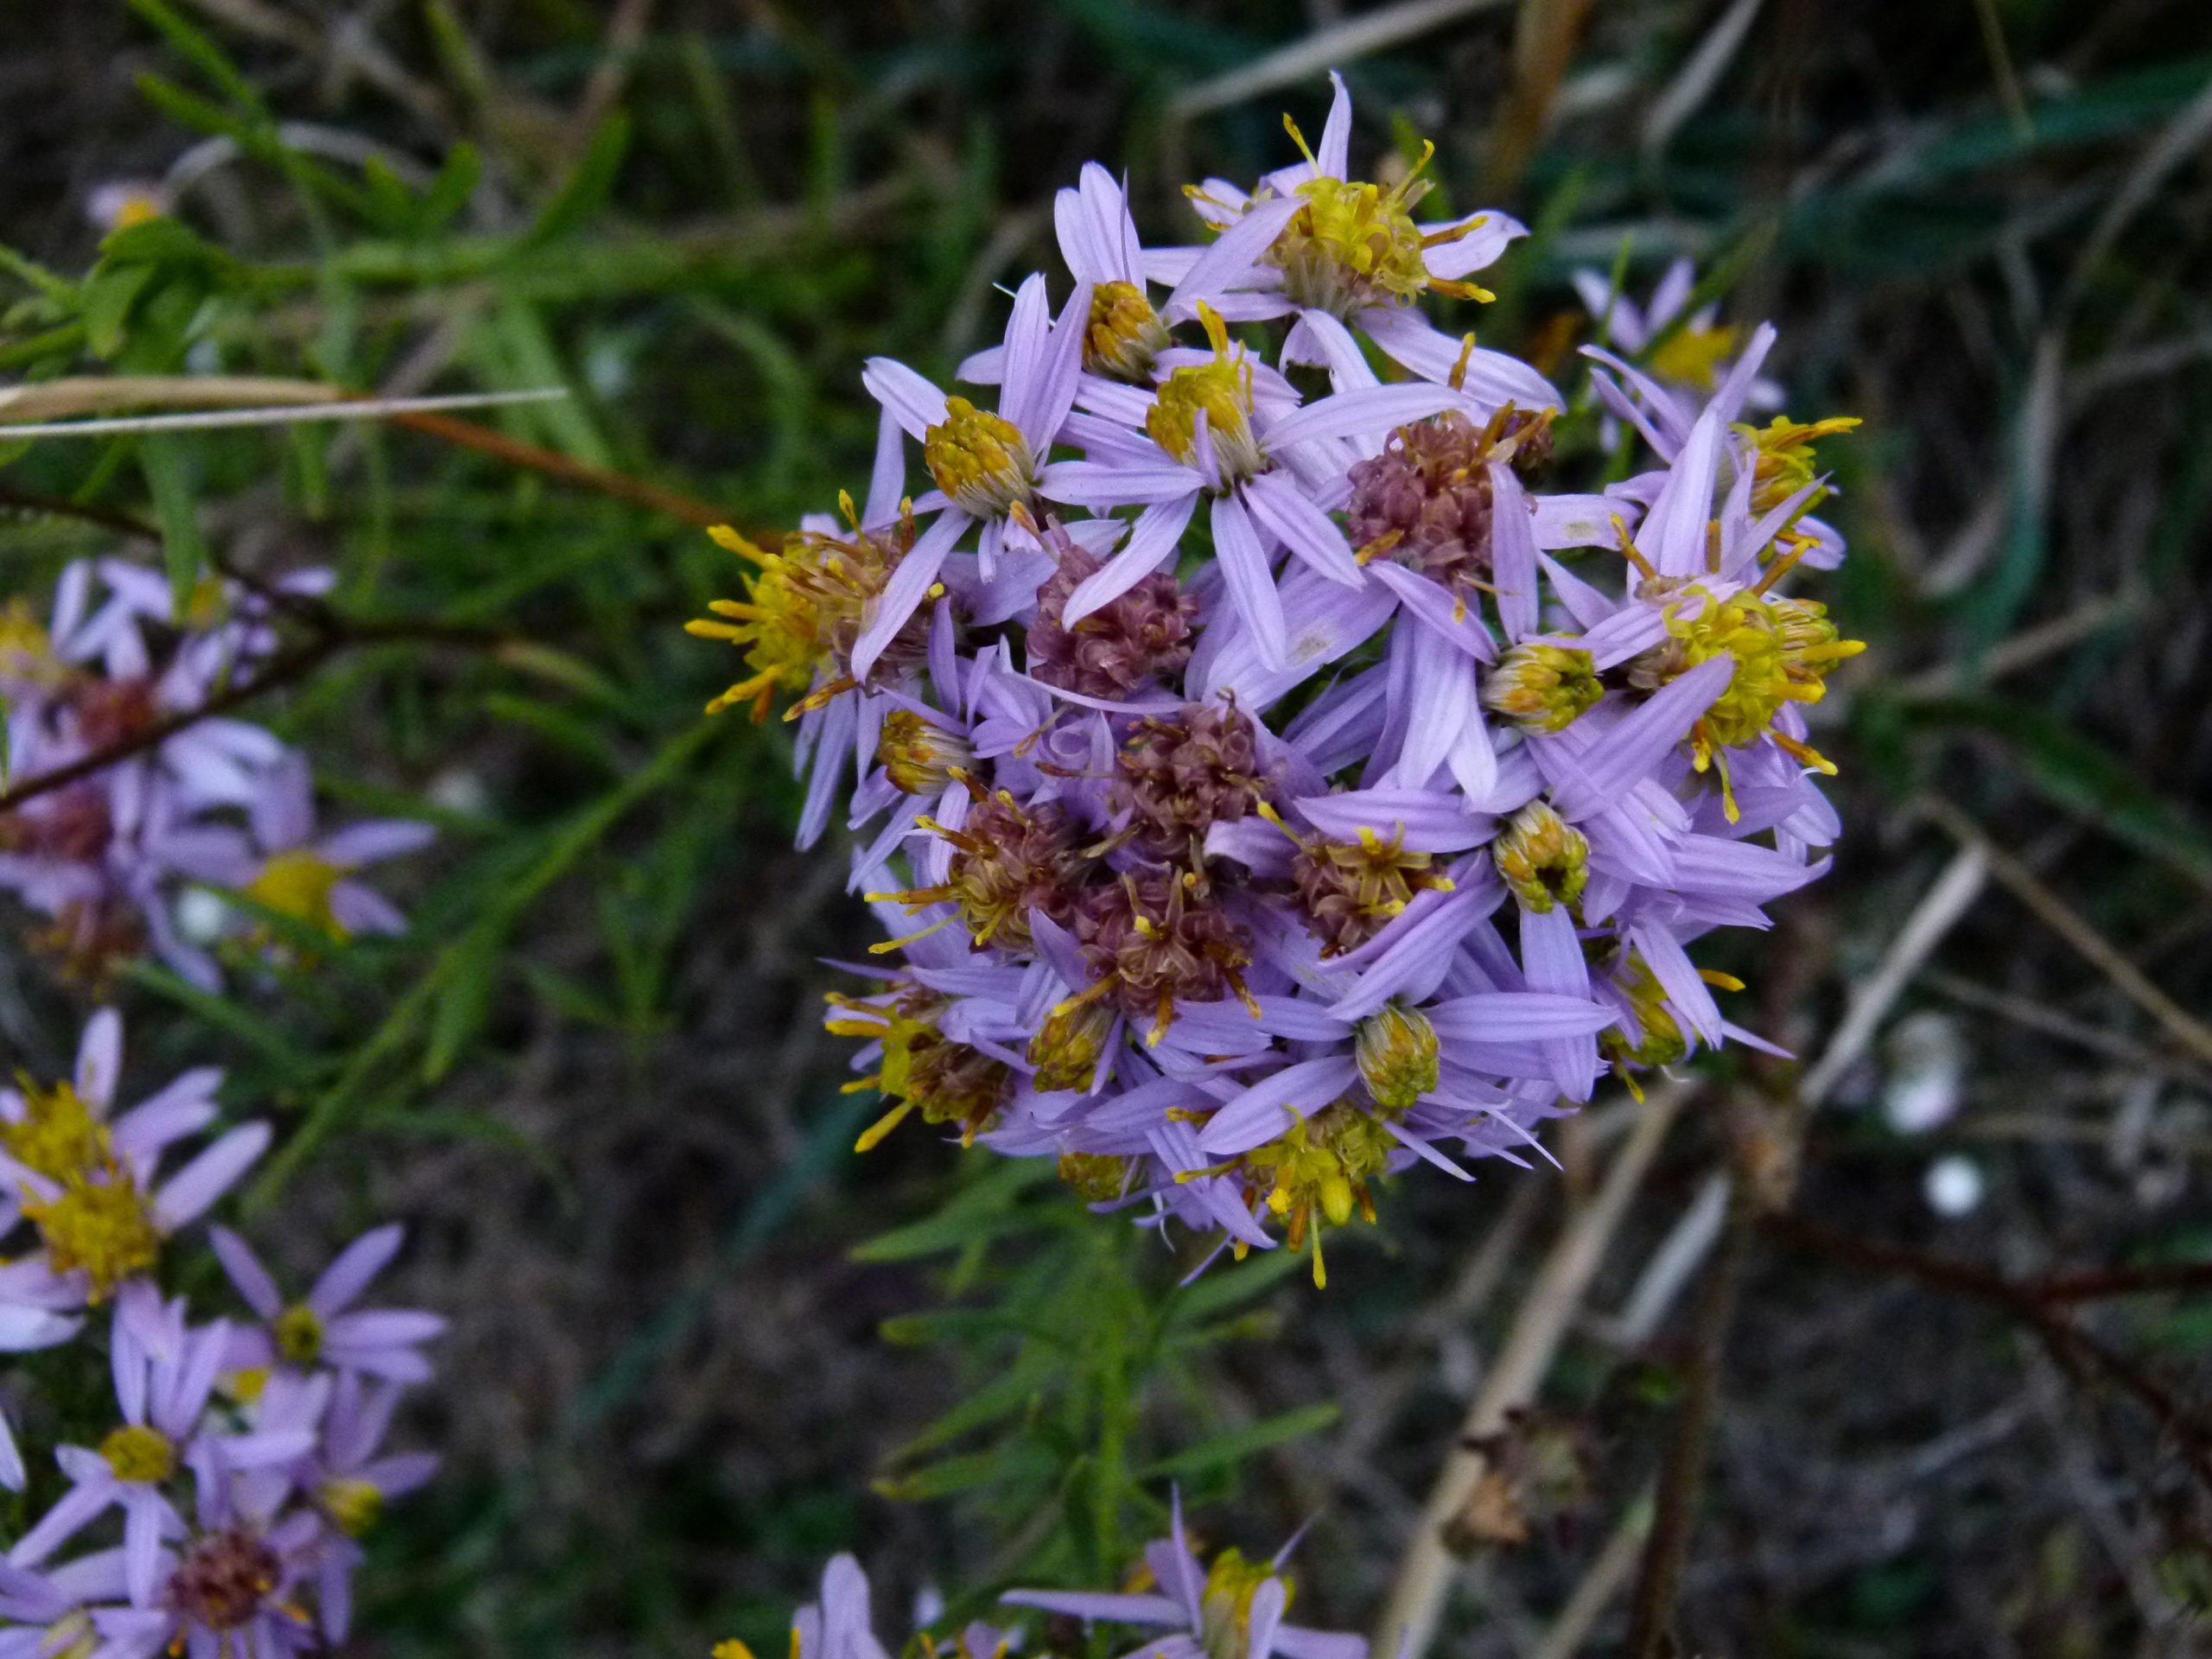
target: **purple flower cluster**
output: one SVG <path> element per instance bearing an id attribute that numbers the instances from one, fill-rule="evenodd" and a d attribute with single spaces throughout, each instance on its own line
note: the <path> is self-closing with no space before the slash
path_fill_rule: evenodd
<path id="1" fill-rule="evenodd" d="M 245 1243 L 219 1228 L 213 1243 L 251 1318 L 193 1323 L 184 1300 L 164 1298 L 157 1276 L 170 1237 L 197 1221 L 262 1154 L 270 1131 L 257 1122 L 228 1128 L 170 1175 L 159 1173 L 168 1151 L 213 1123 L 220 1072 L 197 1069 L 124 1111 L 113 1110 L 122 1063 L 120 1019 L 104 1010 L 89 1021 L 72 1079 L 0 1090 L 0 1233 L 33 1232 L 35 1246 L 0 1268 L 0 1348 L 20 1351 L 105 1338 L 114 1392 L 113 1427 L 93 1445 L 60 1444 L 53 1455 L 67 1486 L 0 1560 L 0 1656 L 94 1652 L 115 1659 L 308 1652 L 343 1639 L 350 1617 L 350 1577 L 385 1501 L 423 1484 L 435 1466 L 428 1456 L 385 1453 L 381 1447 L 403 1389 L 430 1375 L 422 1347 L 443 1328 L 434 1314 L 353 1306 L 402 1243 L 398 1227 L 379 1228 L 347 1246 L 302 1299 L 288 1301 Z M 22 1491 L 31 1472 L 0 1414 L 0 1484 Z"/>
<path id="2" fill-rule="evenodd" d="M 1789 580 L 1840 557 L 1841 539 L 1810 513 L 1827 490 L 1812 446 L 1852 422 L 1743 423 L 1774 331 L 1703 340 L 1707 355 L 1666 383 L 1603 347 L 1577 412 L 1529 365 L 1428 321 L 1425 297 L 1489 298 L 1469 281 L 1522 232 L 1501 213 L 1421 223 L 1420 169 L 1390 187 L 1350 178 L 1351 106 L 1341 83 L 1320 143 L 1249 192 L 1215 180 L 1190 193 L 1213 238 L 1203 247 L 1144 249 L 1119 186 L 1096 165 L 1058 200 L 1057 232 L 1074 286 L 1054 312 L 1042 274 L 1020 284 L 1002 344 L 960 366 L 995 410 L 882 358 L 863 377 L 883 411 L 869 491 L 770 550 L 716 532 L 753 566 L 747 593 L 691 629 L 743 650 L 748 673 L 714 708 L 793 699 L 810 843 L 849 791 L 855 874 L 904 956 L 874 995 L 834 997 L 831 1029 L 864 1040 L 860 1083 L 893 1103 L 863 1147 L 911 1113 L 1012 1155 L 1049 1155 L 1091 1204 L 1216 1233 L 1231 1248 L 1302 1247 L 1371 1207 L 1376 1178 L 1423 1160 L 1465 1180 L 1466 1158 L 1518 1155 L 1610 1070 L 1627 1078 L 1731 1039 L 1764 1046 L 1729 1020 L 1689 947 L 1715 928 L 1766 926 L 1765 905 L 1822 874 L 1836 831 L 1803 717 L 1836 664 L 1858 650 Z M 1602 416 L 1650 452 L 1645 468 L 1593 494 L 1548 487 L 1562 440 Z M 936 487 L 908 496 L 910 438 Z"/>
<path id="3" fill-rule="evenodd" d="M 1207 1566 L 1185 1535 L 1178 1501 L 1170 1535 L 1145 1547 L 1140 1565 L 1120 1592 L 1014 1591 L 1003 1597 L 1004 1603 L 1097 1624 L 1142 1630 L 1147 1637 L 1132 1654 L 1155 1659 L 1365 1659 L 1367 1643 L 1357 1634 L 1312 1630 L 1284 1622 L 1294 1586 L 1284 1564 L 1293 1545 L 1267 1560 L 1249 1560 L 1234 1548 L 1221 1550 Z M 796 1659 L 885 1659 L 887 1650 L 873 1631 L 868 1580 L 853 1556 L 840 1554 L 824 1570 L 820 1600 L 801 1608 L 794 1617 L 791 1651 Z M 945 1639 L 934 1633 L 925 1627 L 902 1649 L 933 1659 L 1001 1659 L 1022 1647 L 1023 1632 L 974 1622 Z M 747 1644 L 732 1639 L 716 1645 L 713 1659 L 753 1659 Z"/>
<path id="4" fill-rule="evenodd" d="M 201 988 L 220 986 L 217 947 L 267 950 L 269 931 L 211 889 L 234 889 L 259 907 L 330 937 L 403 929 L 399 912 L 354 874 L 365 865 L 422 847 L 431 836 L 427 824 L 389 821 L 359 823 L 324 838 L 315 834 L 310 778 L 304 759 L 264 728 L 235 717 L 199 715 L 212 697 L 276 650 L 276 606 L 308 601 L 328 587 L 327 572 L 302 572 L 264 593 L 210 578 L 181 613 L 165 576 L 118 558 L 73 563 L 60 575 L 48 624 L 18 598 L 0 618 L 0 699 L 5 702 L 10 775 L 22 781 L 113 753 L 116 760 L 0 815 L 0 885 L 44 920 L 30 942 L 67 979 L 98 992 L 120 964 L 149 952 Z"/>

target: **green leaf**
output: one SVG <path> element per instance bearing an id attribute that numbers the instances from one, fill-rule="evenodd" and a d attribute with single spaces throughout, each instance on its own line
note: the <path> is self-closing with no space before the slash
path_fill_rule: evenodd
<path id="1" fill-rule="evenodd" d="M 856 1262 L 879 1263 L 912 1260 L 946 1253 L 967 1245 L 1044 1230 L 1047 1220 L 1033 1213 L 969 1211 L 944 1213 L 876 1236 L 854 1247 L 849 1255 Z"/>
<path id="2" fill-rule="evenodd" d="M 572 233 L 601 208 L 611 192 L 628 146 L 631 130 L 627 117 L 619 112 L 608 117 L 594 133 L 580 162 L 518 245 L 518 251 L 536 249 Z"/>
<path id="3" fill-rule="evenodd" d="M 146 476 L 163 543 L 164 562 L 178 614 L 186 613 L 205 562 L 205 548 L 197 518 L 195 493 L 181 437 L 172 434 L 158 433 L 145 435 L 140 444 L 140 462 Z"/>
<path id="4" fill-rule="evenodd" d="M 458 1056 L 486 1022 L 512 916 L 503 908 L 495 908 L 446 950 L 442 987 L 432 1012 L 421 1073 L 424 1084 L 435 1083 L 448 1072 Z"/>
<path id="5" fill-rule="evenodd" d="M 481 175 L 481 157 L 475 147 L 464 141 L 454 143 L 438 174 L 418 205 L 416 224 L 420 233 L 431 236 L 442 230 L 466 207 L 477 188 Z"/>
<path id="6" fill-rule="evenodd" d="M 263 105 L 250 81 L 240 73 L 214 41 L 183 17 L 163 0 L 128 0 L 132 10 L 156 28 L 176 50 L 194 64 L 243 111 L 260 114 Z"/>
<path id="7" fill-rule="evenodd" d="M 98 358 L 111 359 L 120 352 L 127 337 L 127 325 L 132 306 L 156 273 L 154 267 L 146 264 L 100 269 L 87 279 L 83 290 L 83 315 L 86 349 Z"/>
<path id="8" fill-rule="evenodd" d="M 871 1482 L 871 1489 L 882 1497 L 898 1502 L 918 1502 L 944 1497 L 983 1486 L 1047 1476 L 1056 1471 L 1058 1460 L 1049 1448 L 1027 1440 L 989 1452 L 949 1459 L 903 1476 L 883 1477 Z"/>
<path id="9" fill-rule="evenodd" d="M 1137 1471 L 1136 1479 L 1178 1478 L 1236 1463 L 1269 1447 L 1320 1431 L 1332 1425 L 1342 1413 L 1340 1406 L 1330 1402 L 1282 1413 L 1230 1433 L 1212 1439 Z"/>
<path id="10" fill-rule="evenodd" d="M 1908 715 L 1916 723 L 1981 729 L 2003 740 L 2031 784 L 2049 800 L 2092 820 L 2116 837 L 2166 864 L 2198 885 L 2212 891 L 2212 833 L 2181 806 L 2164 798 L 2133 774 L 2110 749 L 2039 710 L 1999 698 L 1961 698 L 1916 706 Z"/>
<path id="11" fill-rule="evenodd" d="M 302 1051 L 289 1036 L 235 999 L 206 990 L 150 960 L 143 959 L 128 964 L 124 971 L 130 981 L 186 1008 L 210 1026 L 229 1033 L 291 1075 L 307 1075 L 321 1064 L 315 1057 Z"/>
<path id="12" fill-rule="evenodd" d="M 1307 1258 L 1297 1252 L 1280 1249 L 1256 1255 L 1238 1266 L 1210 1273 L 1178 1295 L 1166 1313 L 1167 1322 L 1172 1325 L 1197 1324 L 1267 1293 L 1286 1278 L 1306 1267 Z"/>

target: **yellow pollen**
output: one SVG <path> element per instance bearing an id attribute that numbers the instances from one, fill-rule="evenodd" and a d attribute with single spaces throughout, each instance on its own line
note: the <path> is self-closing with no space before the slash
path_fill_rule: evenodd
<path id="1" fill-rule="evenodd" d="M 19 1075 L 19 1086 L 25 1106 L 22 1118 L 0 1127 L 0 1145 L 21 1165 L 56 1181 L 105 1167 L 112 1160 L 108 1130 L 67 1080 L 43 1089 Z"/>
<path id="2" fill-rule="evenodd" d="M 118 1481 L 154 1484 L 166 1480 L 177 1469 L 176 1448 L 166 1435 L 149 1427 L 130 1424 L 111 1431 L 102 1441 L 99 1452 Z"/>
<path id="3" fill-rule="evenodd" d="M 377 1485 L 364 1479 L 339 1478 L 325 1481 L 315 1494 L 321 1507 L 344 1535 L 358 1539 L 372 1530 L 381 1517 L 385 1496 Z"/>
<path id="4" fill-rule="evenodd" d="M 735 1638 L 728 1638 L 715 1643 L 710 1653 L 710 1659 L 754 1659 L 754 1656 L 746 1643 Z"/>
<path id="5" fill-rule="evenodd" d="M 1003 516 L 1017 503 L 1026 505 L 1031 497 L 1035 467 L 1027 443 L 1017 427 L 999 414 L 976 409 L 968 399 L 954 396 L 946 399 L 946 419 L 928 429 L 924 441 L 924 461 L 940 489 L 962 509 L 980 518 Z"/>
<path id="6" fill-rule="evenodd" d="M 98 1181 L 78 1174 L 63 1180 L 61 1195 L 49 1203 L 26 1203 L 23 1214 L 39 1229 L 56 1273 L 84 1270 L 91 1281 L 89 1300 L 103 1301 L 124 1279 L 152 1268 L 158 1260 L 162 1239 L 143 1193 L 121 1168 L 111 1164 Z"/>
<path id="7" fill-rule="evenodd" d="M 302 1302 L 285 1307 L 271 1326 L 276 1346 L 283 1357 L 297 1364 L 311 1364 L 321 1356 L 324 1338 L 324 1324 L 316 1312 Z"/>
<path id="8" fill-rule="evenodd" d="M 270 855 L 261 872 L 243 889 L 247 896 L 267 909 L 313 927 L 334 939 L 344 940 L 349 932 L 335 916 L 331 903 L 332 893 L 342 873 L 308 849 L 291 849 Z"/>

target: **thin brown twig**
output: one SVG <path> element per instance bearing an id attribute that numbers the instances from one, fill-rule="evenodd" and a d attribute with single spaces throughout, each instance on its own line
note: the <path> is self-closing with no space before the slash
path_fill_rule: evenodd
<path id="1" fill-rule="evenodd" d="M 1675 1118 L 1693 1090 L 1687 1084 L 1669 1084 L 1639 1107 L 1630 1137 L 1609 1166 L 1596 1197 L 1570 1221 L 1537 1274 L 1436 1478 L 1402 1558 L 1373 1649 L 1378 1652 L 1419 1659 L 1434 1634 L 1457 1564 L 1447 1535 L 1488 1465 L 1483 1444 L 1503 1428 L 1510 1414 L 1532 1402 L 1586 1297 L 1604 1257 Z"/>
<path id="2" fill-rule="evenodd" d="M 1783 1244 L 1853 1268 L 1908 1278 L 1927 1287 L 1981 1303 L 2007 1313 L 2027 1325 L 2061 1367 L 2075 1378 L 2098 1375 L 2132 1397 L 2181 1448 L 2199 1483 L 2212 1491 L 2212 1419 L 2177 1397 L 2168 1387 L 2134 1362 L 2096 1340 L 2068 1317 L 2050 1308 L 2037 1286 L 2021 1284 L 1989 1269 L 1902 1245 L 1864 1239 L 1798 1216 L 1780 1215 L 1766 1217 L 1764 1229 Z"/>
<path id="3" fill-rule="evenodd" d="M 388 416 L 392 424 L 428 434 L 556 479 L 654 510 L 701 528 L 731 523 L 731 514 L 699 499 L 607 469 L 580 462 L 555 450 L 519 440 L 478 423 L 432 412 L 413 412 Z"/>
<path id="4" fill-rule="evenodd" d="M 1731 1188 L 1725 1231 L 1700 1287 L 1683 1386 L 1655 1488 L 1652 1519 L 1630 1603 L 1630 1624 L 1627 1651 L 1632 1659 L 1660 1659 L 1675 1651 L 1672 1627 L 1703 1479 L 1724 1350 L 1739 1305 L 1744 1268 L 1754 1236 L 1755 1200 L 1740 1178 Z"/>
<path id="5" fill-rule="evenodd" d="M 2212 1262 L 2191 1262 L 2095 1270 L 2048 1278 L 2023 1287 L 2027 1294 L 2041 1303 L 2074 1303 L 2142 1294 L 2212 1291 Z"/>
<path id="6" fill-rule="evenodd" d="M 0 507 L 49 516 L 76 518 L 119 533 L 143 539 L 160 540 L 160 531 L 156 526 L 122 512 L 0 484 Z"/>
<path id="7" fill-rule="evenodd" d="M 2075 910 L 2061 899 L 2022 860 L 1995 844 L 1975 820 L 1945 799 L 1929 796 L 1922 802 L 1923 810 L 1962 844 L 1980 849 L 1988 861 L 1990 873 L 2041 920 L 2199 1059 L 2212 1065 L 2212 1028 L 2189 1013 L 2152 982 Z"/>
<path id="8" fill-rule="evenodd" d="M 396 622 L 319 627 L 315 637 L 270 659 L 258 673 L 215 691 L 194 707 L 167 715 L 120 740 L 75 760 L 32 775 L 0 791 L 0 816 L 14 810 L 29 802 L 80 781 L 157 746 L 183 730 L 307 677 L 338 653 L 350 648 L 415 641 L 480 645 L 497 645 L 505 638 L 494 631 L 429 622 Z"/>

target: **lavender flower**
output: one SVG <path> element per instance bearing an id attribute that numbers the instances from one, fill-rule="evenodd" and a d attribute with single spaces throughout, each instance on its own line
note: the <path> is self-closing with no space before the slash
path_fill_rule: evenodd
<path id="1" fill-rule="evenodd" d="M 1169 1535 L 1145 1547 L 1140 1590 L 1109 1593 L 1021 1590 L 1007 1592 L 1003 1601 L 1099 1623 L 1133 1626 L 1157 1632 L 1134 1651 L 1150 1659 L 1365 1659 L 1367 1643 L 1356 1634 L 1319 1630 L 1289 1624 L 1283 1619 L 1295 1587 L 1282 1566 L 1294 1543 L 1267 1561 L 1249 1560 L 1235 1548 L 1220 1551 L 1209 1567 L 1189 1545 L 1177 1502 Z"/>
<path id="2" fill-rule="evenodd" d="M 349 876 L 357 867 L 423 844 L 424 826 L 364 825 L 314 843 L 305 763 L 265 729 L 246 721 L 199 712 L 234 674 L 276 649 L 275 604 L 313 596 L 328 586 L 327 572 L 296 572 L 263 593 L 218 580 L 203 582 L 180 612 L 166 577 L 119 559 L 73 563 L 59 577 L 50 625 L 41 628 L 20 603 L 0 626 L 0 697 L 7 700 L 10 755 L 19 778 L 115 754 L 111 764 L 0 817 L 0 885 L 48 921 L 29 941 L 67 979 L 103 991 L 118 965 L 149 950 L 187 980 L 212 990 L 222 982 L 216 959 L 178 925 L 179 895 L 192 879 L 247 887 L 259 900 L 331 932 L 396 931 L 404 924 L 387 901 Z M 239 811 L 251 821 L 258 849 L 232 822 Z"/>
<path id="3" fill-rule="evenodd" d="M 0 1090 L 0 1180 L 9 1191 L 0 1200 L 0 1226 L 10 1231 L 26 1220 L 36 1230 L 43 1247 L 41 1255 L 16 1266 L 44 1281 L 43 1287 L 24 1287 L 59 1306 L 100 1302 L 156 1265 L 165 1238 L 200 1217 L 257 1159 L 270 1141 L 269 1126 L 256 1122 L 231 1128 L 173 1175 L 157 1180 L 158 1166 L 168 1147 L 208 1125 L 218 1113 L 212 1096 L 223 1074 L 207 1067 L 189 1071 L 111 1122 L 107 1116 L 120 1071 L 122 1029 L 119 1015 L 103 1009 L 87 1023 L 73 1082 Z"/>
<path id="4" fill-rule="evenodd" d="M 188 1330 L 181 1300 L 163 1304 L 149 1286 L 129 1287 L 119 1300 L 113 1328 L 112 1365 L 123 1422 L 95 1448 L 64 1445 L 54 1454 L 73 1485 L 16 1545 L 10 1556 L 16 1565 L 36 1567 L 75 1534 L 114 1505 L 124 1510 L 125 1585 L 132 1601 L 143 1604 L 152 1595 L 161 1539 L 182 1529 L 182 1522 L 162 1487 L 183 1467 L 203 1460 L 211 1470 L 245 1471 L 291 1460 L 307 1453 L 315 1437 L 303 1428 L 278 1428 L 218 1435 L 202 1427 L 203 1414 L 229 1344 L 229 1331 L 223 1322 Z"/>
<path id="5" fill-rule="evenodd" d="M 353 1305 L 397 1252 L 404 1239 L 404 1228 L 392 1223 L 367 1232 L 346 1248 L 321 1274 L 304 1299 L 287 1303 L 259 1258 L 239 1236 L 222 1227 L 211 1230 L 212 1243 L 231 1282 L 262 1323 L 237 1332 L 227 1365 L 233 1370 L 324 1367 L 343 1374 L 359 1373 L 401 1383 L 427 1381 L 432 1370 L 420 1346 L 442 1332 L 446 1322 L 435 1314 L 413 1310 L 353 1310 Z"/>
<path id="6" fill-rule="evenodd" d="M 1093 1208 L 1212 1236 L 1217 1249 L 1310 1249 L 1321 1281 L 1323 1232 L 1371 1216 L 1382 1183 L 1421 1162 L 1469 1180 L 1469 1160 L 1540 1157 L 1542 1122 L 1585 1101 L 1609 1069 L 1627 1080 L 1727 1041 L 1765 1045 L 1727 1019 L 1692 948 L 1714 928 L 1766 926 L 1766 906 L 1822 874 L 1837 830 L 1803 715 L 1856 648 L 1789 582 L 1840 555 L 1840 539 L 1808 515 L 1827 489 L 1814 447 L 1849 423 L 1739 424 L 1773 338 L 1759 327 L 1697 401 L 1595 347 L 1597 401 L 1651 450 L 1649 465 L 1599 492 L 1548 487 L 1567 405 L 1525 364 L 1435 330 L 1419 308 L 1432 294 L 1477 298 L 1469 282 L 1520 230 L 1500 214 L 1421 226 L 1418 173 L 1390 188 L 1347 180 L 1351 109 L 1341 84 L 1320 143 L 1249 191 L 1211 180 L 1192 199 L 1218 235 L 1205 250 L 1145 249 L 1112 175 L 1090 165 L 1055 207 L 1073 289 L 1053 322 L 1045 276 L 1021 284 L 1004 343 L 961 365 L 963 378 L 1002 388 L 991 416 L 878 359 L 865 378 L 886 410 L 866 507 L 766 553 L 723 533 L 760 568 L 747 596 L 693 630 L 743 648 L 749 673 L 717 705 L 793 697 L 810 784 L 801 842 L 822 834 L 849 775 L 852 878 L 890 931 L 876 988 L 832 998 L 831 1030 L 861 1040 L 853 1086 L 885 1097 L 863 1149 L 911 1119 L 1010 1156 L 1047 1156 Z M 938 490 L 906 510 L 901 430 L 921 440 Z M 1356 332 L 1422 378 L 1379 385 Z M 1265 348 L 1249 326 L 1286 323 Z"/>

